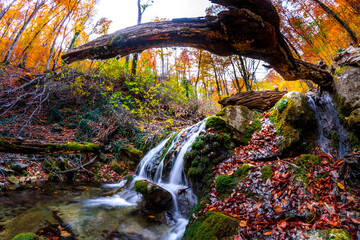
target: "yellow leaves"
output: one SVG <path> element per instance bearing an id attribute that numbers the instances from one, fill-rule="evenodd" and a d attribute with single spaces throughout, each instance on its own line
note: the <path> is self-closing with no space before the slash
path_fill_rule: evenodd
<path id="1" fill-rule="evenodd" d="M 342 190 L 346 190 L 345 189 L 344 185 L 339 182 L 337 182 L 337 186 Z"/>

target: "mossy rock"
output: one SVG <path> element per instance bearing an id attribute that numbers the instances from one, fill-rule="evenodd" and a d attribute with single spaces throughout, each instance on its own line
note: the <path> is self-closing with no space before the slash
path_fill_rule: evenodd
<path id="1" fill-rule="evenodd" d="M 144 194 L 147 192 L 147 188 L 149 184 L 150 183 L 144 180 L 140 180 L 142 181 L 136 181 L 134 185 L 134 189 L 137 193 Z"/>
<path id="2" fill-rule="evenodd" d="M 132 161 L 135 165 L 135 166 L 139 163 L 143 154 L 143 152 L 130 145 L 127 146 L 121 149 L 121 155 L 122 161 L 131 163 Z"/>
<path id="3" fill-rule="evenodd" d="M 13 184 L 18 184 L 19 183 L 19 179 L 13 175 L 12 174 L 9 178 L 9 182 Z"/>
<path id="4" fill-rule="evenodd" d="M 22 233 L 20 234 L 19 234 L 13 238 L 11 239 L 14 240 L 39 240 L 40 238 L 39 236 L 33 233 Z"/>
<path id="5" fill-rule="evenodd" d="M 226 121 L 222 118 L 217 116 L 213 116 L 208 118 L 207 117 L 206 124 L 206 129 L 210 129 L 219 132 L 228 132 L 228 127 Z"/>
<path id="6" fill-rule="evenodd" d="M 351 113 L 346 124 L 347 125 L 345 125 L 349 135 L 350 144 L 353 149 L 358 148 L 360 148 L 360 140 L 359 142 L 360 136 L 360 108 L 358 108 L 351 112 Z"/>
<path id="7" fill-rule="evenodd" d="M 352 239 L 348 231 L 347 231 L 343 229 L 328 229 L 324 230 L 313 230 L 306 232 L 306 235 L 309 237 L 306 239 L 321 240 L 350 240 Z M 298 234 L 296 239 L 299 240 L 305 239 L 299 234 Z"/>
<path id="8" fill-rule="evenodd" d="M 216 191 L 220 193 L 221 194 L 225 193 L 232 189 L 234 187 L 235 183 L 232 178 L 231 176 L 227 175 L 219 175 L 215 180 L 215 185 Z"/>
<path id="9" fill-rule="evenodd" d="M 236 178 L 240 181 L 241 181 L 245 180 L 249 173 L 252 168 L 254 168 L 254 166 L 252 165 L 246 164 L 244 164 L 236 170 L 234 174 L 235 179 Z"/>
<path id="10" fill-rule="evenodd" d="M 317 156 L 309 154 L 305 154 L 307 155 L 304 155 L 299 158 L 298 158 L 294 163 L 299 167 L 294 169 L 295 180 L 303 182 L 306 187 L 308 183 L 307 173 L 308 175 L 309 169 L 313 167 L 313 165 L 318 165 L 321 163 L 321 159 Z"/>
<path id="11" fill-rule="evenodd" d="M 114 161 L 111 162 L 111 169 L 113 170 L 117 173 L 122 174 L 127 170 L 125 169 L 121 166 L 121 165 L 117 163 L 118 162 L 114 160 Z"/>
<path id="12" fill-rule="evenodd" d="M 237 143 L 241 144 L 246 145 L 251 138 L 253 131 L 260 130 L 261 124 L 259 118 L 262 116 L 244 106 L 227 106 L 220 111 L 217 115 L 222 117 L 226 122 L 230 131 L 231 131 L 232 137 Z M 251 126 L 248 122 L 252 122 Z"/>
<path id="13" fill-rule="evenodd" d="M 271 166 L 264 166 L 261 170 L 262 175 L 261 177 L 264 183 L 265 182 L 268 181 L 266 180 L 272 177 L 273 173 Z"/>
<path id="14" fill-rule="evenodd" d="M 313 113 L 304 95 L 297 92 L 289 92 L 281 98 L 275 106 L 271 110 L 270 119 L 274 124 L 277 131 L 277 135 L 280 136 L 280 140 L 277 146 L 279 150 L 279 154 L 288 156 L 297 154 L 305 151 L 309 149 L 308 145 L 311 145 L 315 136 L 316 121 Z"/>
<path id="15" fill-rule="evenodd" d="M 199 216 L 191 225 L 187 227 L 182 240 L 214 240 L 228 238 L 232 237 L 238 233 L 239 225 L 239 221 L 236 219 L 225 215 L 219 212 L 210 211 L 205 214 L 205 216 Z"/>

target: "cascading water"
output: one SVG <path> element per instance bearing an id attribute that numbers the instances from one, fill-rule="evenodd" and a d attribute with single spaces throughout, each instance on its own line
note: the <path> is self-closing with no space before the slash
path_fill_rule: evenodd
<path id="1" fill-rule="evenodd" d="M 307 94 L 307 98 L 308 102 L 314 113 L 316 118 L 318 127 L 317 131 L 318 135 L 317 144 L 321 147 L 324 152 L 331 155 L 331 147 L 337 148 L 339 156 L 342 156 L 350 152 L 351 150 L 348 137 L 347 132 L 342 125 L 339 118 L 337 110 L 332 102 L 332 98 L 328 92 L 323 92 L 320 97 L 318 94 L 312 93 Z"/>
<path id="2" fill-rule="evenodd" d="M 152 182 L 165 189 L 172 195 L 173 201 L 173 208 L 171 212 L 173 222 L 174 222 L 170 231 L 164 239 L 171 240 L 181 239 L 188 222 L 187 218 L 197 201 L 197 198 L 188 185 L 186 177 L 183 170 L 184 159 L 184 155 L 190 150 L 191 146 L 199 135 L 205 128 L 206 119 L 197 124 L 188 128 L 184 129 L 175 136 L 170 144 L 171 136 L 166 139 L 146 154 L 141 161 L 138 167 L 136 176 L 126 189 L 111 198 L 106 198 L 90 200 L 87 202 L 91 206 L 105 203 L 110 205 L 109 201 L 116 201 L 121 206 L 136 205 L 140 198 L 133 188 L 135 182 L 142 179 Z M 165 163 L 164 157 L 171 153 L 170 159 Z M 165 148 L 166 144 L 170 147 Z M 181 192 L 181 196 L 177 193 Z"/>

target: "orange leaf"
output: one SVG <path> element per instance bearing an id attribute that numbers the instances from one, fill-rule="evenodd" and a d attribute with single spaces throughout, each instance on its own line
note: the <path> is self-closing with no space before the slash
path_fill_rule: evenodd
<path id="1" fill-rule="evenodd" d="M 274 211 L 277 213 L 279 213 L 283 212 L 283 210 L 281 206 L 279 205 L 275 205 L 274 207 Z"/>
<path id="2" fill-rule="evenodd" d="M 351 202 L 355 202 L 355 198 L 351 196 L 347 196 L 347 200 Z"/>
<path id="3" fill-rule="evenodd" d="M 287 226 L 287 222 L 284 220 L 282 220 L 278 222 L 278 225 L 282 228 L 286 228 Z"/>
<path id="4" fill-rule="evenodd" d="M 360 224 L 360 221 L 354 218 L 351 218 L 352 221 L 357 224 Z"/>
<path id="5" fill-rule="evenodd" d="M 340 189 L 345 190 L 345 189 L 344 185 L 339 182 L 338 181 L 337 185 Z"/>
<path id="6" fill-rule="evenodd" d="M 240 220 L 240 226 L 242 227 L 246 227 L 247 225 L 247 221 L 242 220 L 241 222 Z"/>
<path id="7" fill-rule="evenodd" d="M 266 232 L 263 234 L 267 236 L 272 234 L 272 232 Z"/>
<path id="8" fill-rule="evenodd" d="M 229 171 L 227 175 L 231 176 L 232 174 L 233 176 L 234 171 Z"/>

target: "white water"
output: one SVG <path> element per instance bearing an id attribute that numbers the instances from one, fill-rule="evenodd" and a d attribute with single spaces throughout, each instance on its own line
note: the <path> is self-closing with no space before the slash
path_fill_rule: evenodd
<path id="1" fill-rule="evenodd" d="M 138 174 L 129 185 L 129 187 L 120 192 L 120 193 L 109 198 L 99 198 L 85 201 L 86 206 L 93 206 L 106 205 L 124 207 L 135 205 L 141 200 L 141 196 L 136 193 L 133 188 L 135 182 L 144 179 L 154 183 L 167 190 L 172 195 L 173 205 L 171 212 L 172 217 L 175 222 L 164 240 L 176 240 L 181 239 L 185 231 L 186 226 L 188 222 L 186 214 L 182 214 L 179 206 L 178 195 L 179 190 L 187 189 L 184 192 L 186 200 L 183 205 L 191 205 L 193 208 L 197 201 L 196 197 L 188 186 L 186 177 L 183 171 L 184 157 L 186 153 L 190 150 L 191 146 L 199 135 L 205 128 L 205 119 L 197 124 L 181 131 L 172 141 L 168 149 L 164 149 L 171 137 L 170 136 L 146 154 L 138 165 Z M 171 152 L 171 159 L 166 163 L 171 165 L 171 168 L 165 167 L 164 159 L 160 159 L 161 155 L 165 156 Z M 106 187 L 110 187 L 118 186 L 123 187 L 126 182 L 120 182 L 122 183 L 112 185 L 107 184 Z M 167 175 L 164 171 L 171 169 L 169 176 L 163 177 Z M 165 154 L 161 154 L 166 150 Z M 156 167 L 156 172 L 154 172 Z"/>
<path id="2" fill-rule="evenodd" d="M 343 126 L 341 125 L 338 114 L 337 110 L 332 102 L 332 98 L 328 92 L 324 92 L 320 97 L 314 93 L 308 94 L 308 101 L 310 106 L 314 112 L 318 127 L 317 131 L 318 135 L 317 143 L 322 149 L 327 154 L 331 155 L 331 134 L 335 131 L 338 137 L 338 155 L 342 156 L 350 152 L 351 150 L 347 133 Z"/>

